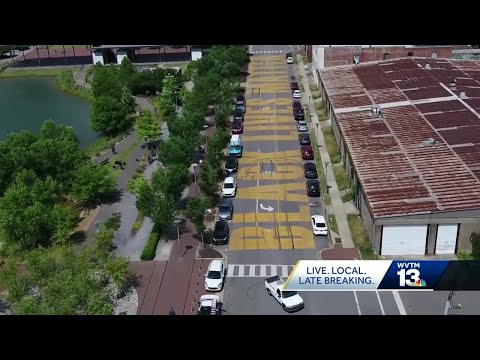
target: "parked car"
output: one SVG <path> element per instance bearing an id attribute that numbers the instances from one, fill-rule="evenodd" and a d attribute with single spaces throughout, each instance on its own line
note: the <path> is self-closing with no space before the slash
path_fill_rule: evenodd
<path id="1" fill-rule="evenodd" d="M 229 227 L 227 222 L 223 220 L 220 220 L 215 223 L 214 227 L 213 236 L 213 243 L 218 245 L 219 244 L 227 244 L 229 239 Z"/>
<path id="2" fill-rule="evenodd" d="M 230 177 L 225 178 L 222 188 L 222 197 L 234 197 L 236 194 L 236 190 L 237 186 L 235 178 L 230 176 Z"/>
<path id="3" fill-rule="evenodd" d="M 220 315 L 221 313 L 221 305 L 219 297 L 216 295 L 210 294 L 206 294 L 208 295 L 202 295 L 197 303 L 198 305 L 197 315 Z"/>
<path id="4" fill-rule="evenodd" d="M 292 104 L 292 109 L 295 113 L 295 110 L 302 110 L 303 108 L 300 101 L 293 101 Z"/>
<path id="5" fill-rule="evenodd" d="M 296 125 L 298 131 L 301 132 L 308 132 L 308 126 L 306 122 L 307 121 L 302 120 L 300 121 L 298 121 Z"/>
<path id="6" fill-rule="evenodd" d="M 320 197 L 320 184 L 318 180 L 307 180 L 306 183 L 306 187 L 307 195 L 311 197 Z"/>
<path id="7" fill-rule="evenodd" d="M 293 291 L 283 291 L 282 289 L 285 283 L 278 275 L 266 279 L 264 284 L 268 294 L 269 295 L 275 298 L 275 299 L 282 307 L 286 312 L 293 312 L 301 310 L 304 306 L 304 301 L 297 292 Z"/>
<path id="8" fill-rule="evenodd" d="M 293 56 L 292 53 L 286 53 L 286 60 L 287 64 L 293 64 L 294 62 Z"/>
<path id="9" fill-rule="evenodd" d="M 235 119 L 232 124 L 231 131 L 232 134 L 239 134 L 243 133 L 243 124 L 241 120 L 237 119 Z"/>
<path id="10" fill-rule="evenodd" d="M 303 160 L 314 160 L 314 156 L 313 149 L 311 145 L 303 145 L 300 150 L 301 152 L 301 156 Z"/>
<path id="11" fill-rule="evenodd" d="M 294 98 L 301 98 L 301 94 L 300 90 L 294 90 L 292 94 Z"/>
<path id="12" fill-rule="evenodd" d="M 311 218 L 312 230 L 314 235 L 328 235 L 328 231 L 326 223 L 324 216 L 318 215 L 312 215 Z"/>
<path id="13" fill-rule="evenodd" d="M 222 260 L 212 260 L 209 265 L 207 272 L 205 275 L 205 291 L 211 291 L 216 292 L 222 290 L 227 270 L 225 265 Z"/>
<path id="14" fill-rule="evenodd" d="M 318 174 L 317 172 L 316 165 L 313 163 L 305 163 L 304 166 L 304 176 L 309 179 L 314 179 L 318 178 Z"/>
<path id="15" fill-rule="evenodd" d="M 244 113 L 246 112 L 246 101 L 243 95 L 239 95 L 238 97 L 237 95 L 236 106 L 238 108 L 242 108 Z"/>
<path id="16" fill-rule="evenodd" d="M 238 168 L 238 160 L 237 158 L 233 156 L 228 156 L 225 162 L 225 172 L 228 174 L 237 172 Z"/>
<path id="17" fill-rule="evenodd" d="M 311 145 L 311 141 L 310 136 L 308 133 L 300 133 L 299 135 L 299 139 L 300 145 Z"/>
<path id="18" fill-rule="evenodd" d="M 291 90 L 293 91 L 295 90 L 299 90 L 299 86 L 298 82 L 291 82 L 290 85 Z"/>
<path id="19" fill-rule="evenodd" d="M 231 200 L 227 199 L 222 199 L 220 202 L 219 206 L 218 215 L 217 214 L 218 220 L 229 220 L 232 218 L 233 214 L 233 204 Z"/>
<path id="20" fill-rule="evenodd" d="M 233 118 L 235 122 L 235 120 L 241 120 L 243 123 L 244 119 L 244 114 L 243 109 L 237 108 L 236 108 L 234 112 Z"/>
<path id="21" fill-rule="evenodd" d="M 295 110 L 294 113 L 294 119 L 297 121 L 305 120 L 305 115 L 303 109 L 301 110 Z"/>

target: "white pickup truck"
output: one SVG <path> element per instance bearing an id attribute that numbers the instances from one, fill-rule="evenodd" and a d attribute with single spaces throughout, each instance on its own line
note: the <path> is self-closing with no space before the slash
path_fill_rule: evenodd
<path id="1" fill-rule="evenodd" d="M 265 287 L 269 295 L 274 297 L 282 306 L 285 311 L 290 312 L 294 312 L 303 309 L 304 305 L 303 300 L 297 292 L 293 291 L 282 291 L 282 288 L 285 283 L 278 275 L 265 279 Z"/>
<path id="2" fill-rule="evenodd" d="M 197 315 L 220 315 L 221 313 L 221 305 L 219 297 L 216 295 L 204 295 L 200 297 L 200 301 L 196 302 L 198 303 L 198 310 Z"/>

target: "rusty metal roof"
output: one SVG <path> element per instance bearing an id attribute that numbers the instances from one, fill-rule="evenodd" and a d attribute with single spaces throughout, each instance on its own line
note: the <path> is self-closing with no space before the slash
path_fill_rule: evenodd
<path id="1" fill-rule="evenodd" d="M 471 209 L 480 209 L 480 118 L 480 62 L 475 61 L 415 58 L 406 58 L 381 62 L 322 70 L 321 77 L 370 206 L 375 217 L 395 216 L 428 212 L 440 212 Z M 379 105 L 382 110 L 382 117 L 373 117 L 370 108 L 372 104 Z M 435 146 L 423 146 L 426 139 L 435 139 Z"/>

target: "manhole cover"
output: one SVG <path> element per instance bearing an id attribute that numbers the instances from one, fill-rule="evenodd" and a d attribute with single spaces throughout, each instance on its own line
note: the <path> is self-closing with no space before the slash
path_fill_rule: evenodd
<path id="1" fill-rule="evenodd" d="M 337 244 L 341 244 L 341 238 L 337 237 L 335 239 L 335 243 Z"/>

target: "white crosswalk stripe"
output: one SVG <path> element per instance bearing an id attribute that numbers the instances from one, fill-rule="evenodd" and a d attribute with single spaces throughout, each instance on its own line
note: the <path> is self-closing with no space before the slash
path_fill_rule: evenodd
<path id="1" fill-rule="evenodd" d="M 227 277 L 267 277 L 279 275 L 281 277 L 287 277 L 293 269 L 294 265 L 261 265 L 257 264 L 253 265 L 235 264 L 228 264 Z"/>
<path id="2" fill-rule="evenodd" d="M 261 51 L 252 51 L 253 54 L 261 54 L 278 53 L 283 53 L 283 50 L 263 50 Z"/>

